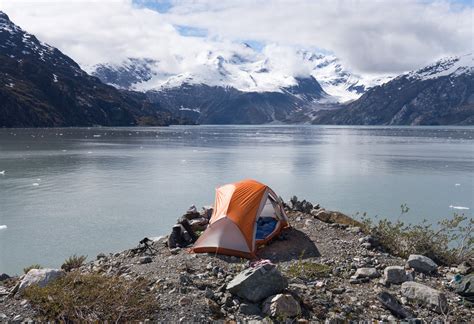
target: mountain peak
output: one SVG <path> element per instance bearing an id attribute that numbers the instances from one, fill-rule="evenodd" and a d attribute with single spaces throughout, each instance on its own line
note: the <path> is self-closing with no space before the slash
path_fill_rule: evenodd
<path id="1" fill-rule="evenodd" d="M 422 79 L 422 80 L 433 79 L 454 74 L 457 75 L 467 73 L 474 74 L 474 65 L 473 54 L 469 53 L 461 56 L 448 57 L 441 59 L 434 63 L 422 68 L 415 71 L 408 73 L 408 77 Z"/>
<path id="2" fill-rule="evenodd" d="M 10 23 L 10 20 L 7 14 L 2 11 L 0 11 L 0 21 L 3 20 L 9 21 Z"/>

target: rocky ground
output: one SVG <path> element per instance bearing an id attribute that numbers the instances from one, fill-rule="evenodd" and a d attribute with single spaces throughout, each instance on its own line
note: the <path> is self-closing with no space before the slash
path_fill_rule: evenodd
<path id="1" fill-rule="evenodd" d="M 186 249 L 168 249 L 164 238 L 152 242 L 153 252 L 143 253 L 129 250 L 114 254 L 99 254 L 96 259 L 82 266 L 78 271 L 85 273 L 95 272 L 107 275 L 117 275 L 130 280 L 145 279 L 148 283 L 148 289 L 158 301 L 159 307 L 148 319 L 175 322 L 246 321 L 335 322 L 346 320 L 366 320 L 393 321 L 403 318 L 417 318 L 427 322 L 440 321 L 469 322 L 474 318 L 474 307 L 453 291 L 451 282 L 455 273 L 471 271 L 467 269 L 439 267 L 420 256 L 413 256 L 409 261 L 384 253 L 371 238 L 363 234 L 350 219 L 339 213 L 316 215 L 315 210 L 311 213 L 288 211 L 291 226 L 279 238 L 259 251 L 258 255 L 264 262 L 250 264 L 248 260 L 218 255 L 189 253 Z M 32 305 L 18 293 L 12 295 L 11 291 L 21 278 L 12 278 L 4 281 L 0 289 L 0 322 L 19 322 L 36 318 L 37 314 Z M 333 221 L 335 217 L 339 223 L 328 223 L 320 220 Z"/>

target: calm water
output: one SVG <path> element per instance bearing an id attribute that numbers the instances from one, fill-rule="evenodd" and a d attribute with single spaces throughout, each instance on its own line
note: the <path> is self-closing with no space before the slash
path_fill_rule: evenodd
<path id="1" fill-rule="evenodd" d="M 74 253 L 87 255 L 93 259 L 98 252 L 113 252 L 136 245 L 141 238 L 166 234 L 176 219 L 192 204 L 199 206 L 212 204 L 215 186 L 245 178 L 254 178 L 266 183 L 287 200 L 291 194 L 351 214 L 359 211 L 391 218 L 399 217 L 400 204 L 407 203 L 411 210 L 405 218 L 414 222 L 425 218 L 434 221 L 458 211 L 472 217 L 474 190 L 474 128 L 449 128 L 327 127 L 305 126 L 200 126 L 199 127 L 62 129 L 0 129 L 0 171 L 5 170 L 5 175 L 0 175 L 0 227 L 8 226 L 0 230 L 0 272 L 19 273 L 24 266 L 35 263 L 45 266 L 59 266 L 63 260 Z M 470 209 L 452 209 L 451 205 Z"/>

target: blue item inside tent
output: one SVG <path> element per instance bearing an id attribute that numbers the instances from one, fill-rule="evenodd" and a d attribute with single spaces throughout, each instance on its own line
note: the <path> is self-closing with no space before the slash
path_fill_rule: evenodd
<path id="1" fill-rule="evenodd" d="M 269 236 L 274 230 L 275 229 L 277 224 L 277 220 L 275 218 L 271 217 L 262 217 L 257 220 L 257 223 L 256 240 L 262 240 Z"/>

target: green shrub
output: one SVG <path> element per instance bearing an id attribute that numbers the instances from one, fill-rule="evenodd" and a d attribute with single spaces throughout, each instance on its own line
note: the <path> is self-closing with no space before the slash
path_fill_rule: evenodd
<path id="1" fill-rule="evenodd" d="M 143 320 L 147 318 L 151 318 L 157 309 L 158 305 L 154 295 L 147 290 L 148 282 L 144 280 L 128 280 L 115 276 L 105 276 L 97 274 L 81 274 L 77 272 L 69 272 L 65 276 L 54 281 L 44 287 L 34 286 L 25 289 L 24 296 L 35 308 L 42 319 L 69 322 L 77 322 L 102 321 L 119 322 Z"/>
<path id="2" fill-rule="evenodd" d="M 61 269 L 62 269 L 68 272 L 74 269 L 81 267 L 84 263 L 85 259 L 86 261 L 87 256 L 81 255 L 82 256 L 77 256 L 74 254 L 64 261 L 65 262 L 61 265 Z"/>
<path id="3" fill-rule="evenodd" d="M 406 258 L 411 254 L 419 254 L 424 255 L 432 259 L 439 264 L 449 265 L 459 263 L 474 256 L 473 248 L 474 244 L 473 231 L 474 220 L 455 213 L 452 218 L 445 219 L 438 222 L 436 227 L 424 220 L 419 224 L 406 224 L 399 219 L 393 222 L 386 219 L 373 220 L 368 218 L 365 213 L 362 217 L 365 232 L 374 236 L 386 251 L 394 255 Z M 406 214 L 409 209 L 405 204 L 401 206 L 402 210 L 401 215 Z"/>
<path id="4" fill-rule="evenodd" d="M 332 271 L 330 267 L 326 265 L 308 261 L 299 260 L 299 261 L 290 265 L 285 273 L 291 277 L 313 280 L 324 277 L 328 277 Z"/>
<path id="5" fill-rule="evenodd" d="M 33 264 L 29 266 L 24 268 L 23 270 L 25 274 L 29 272 L 32 269 L 42 269 L 43 267 L 39 264 Z"/>

